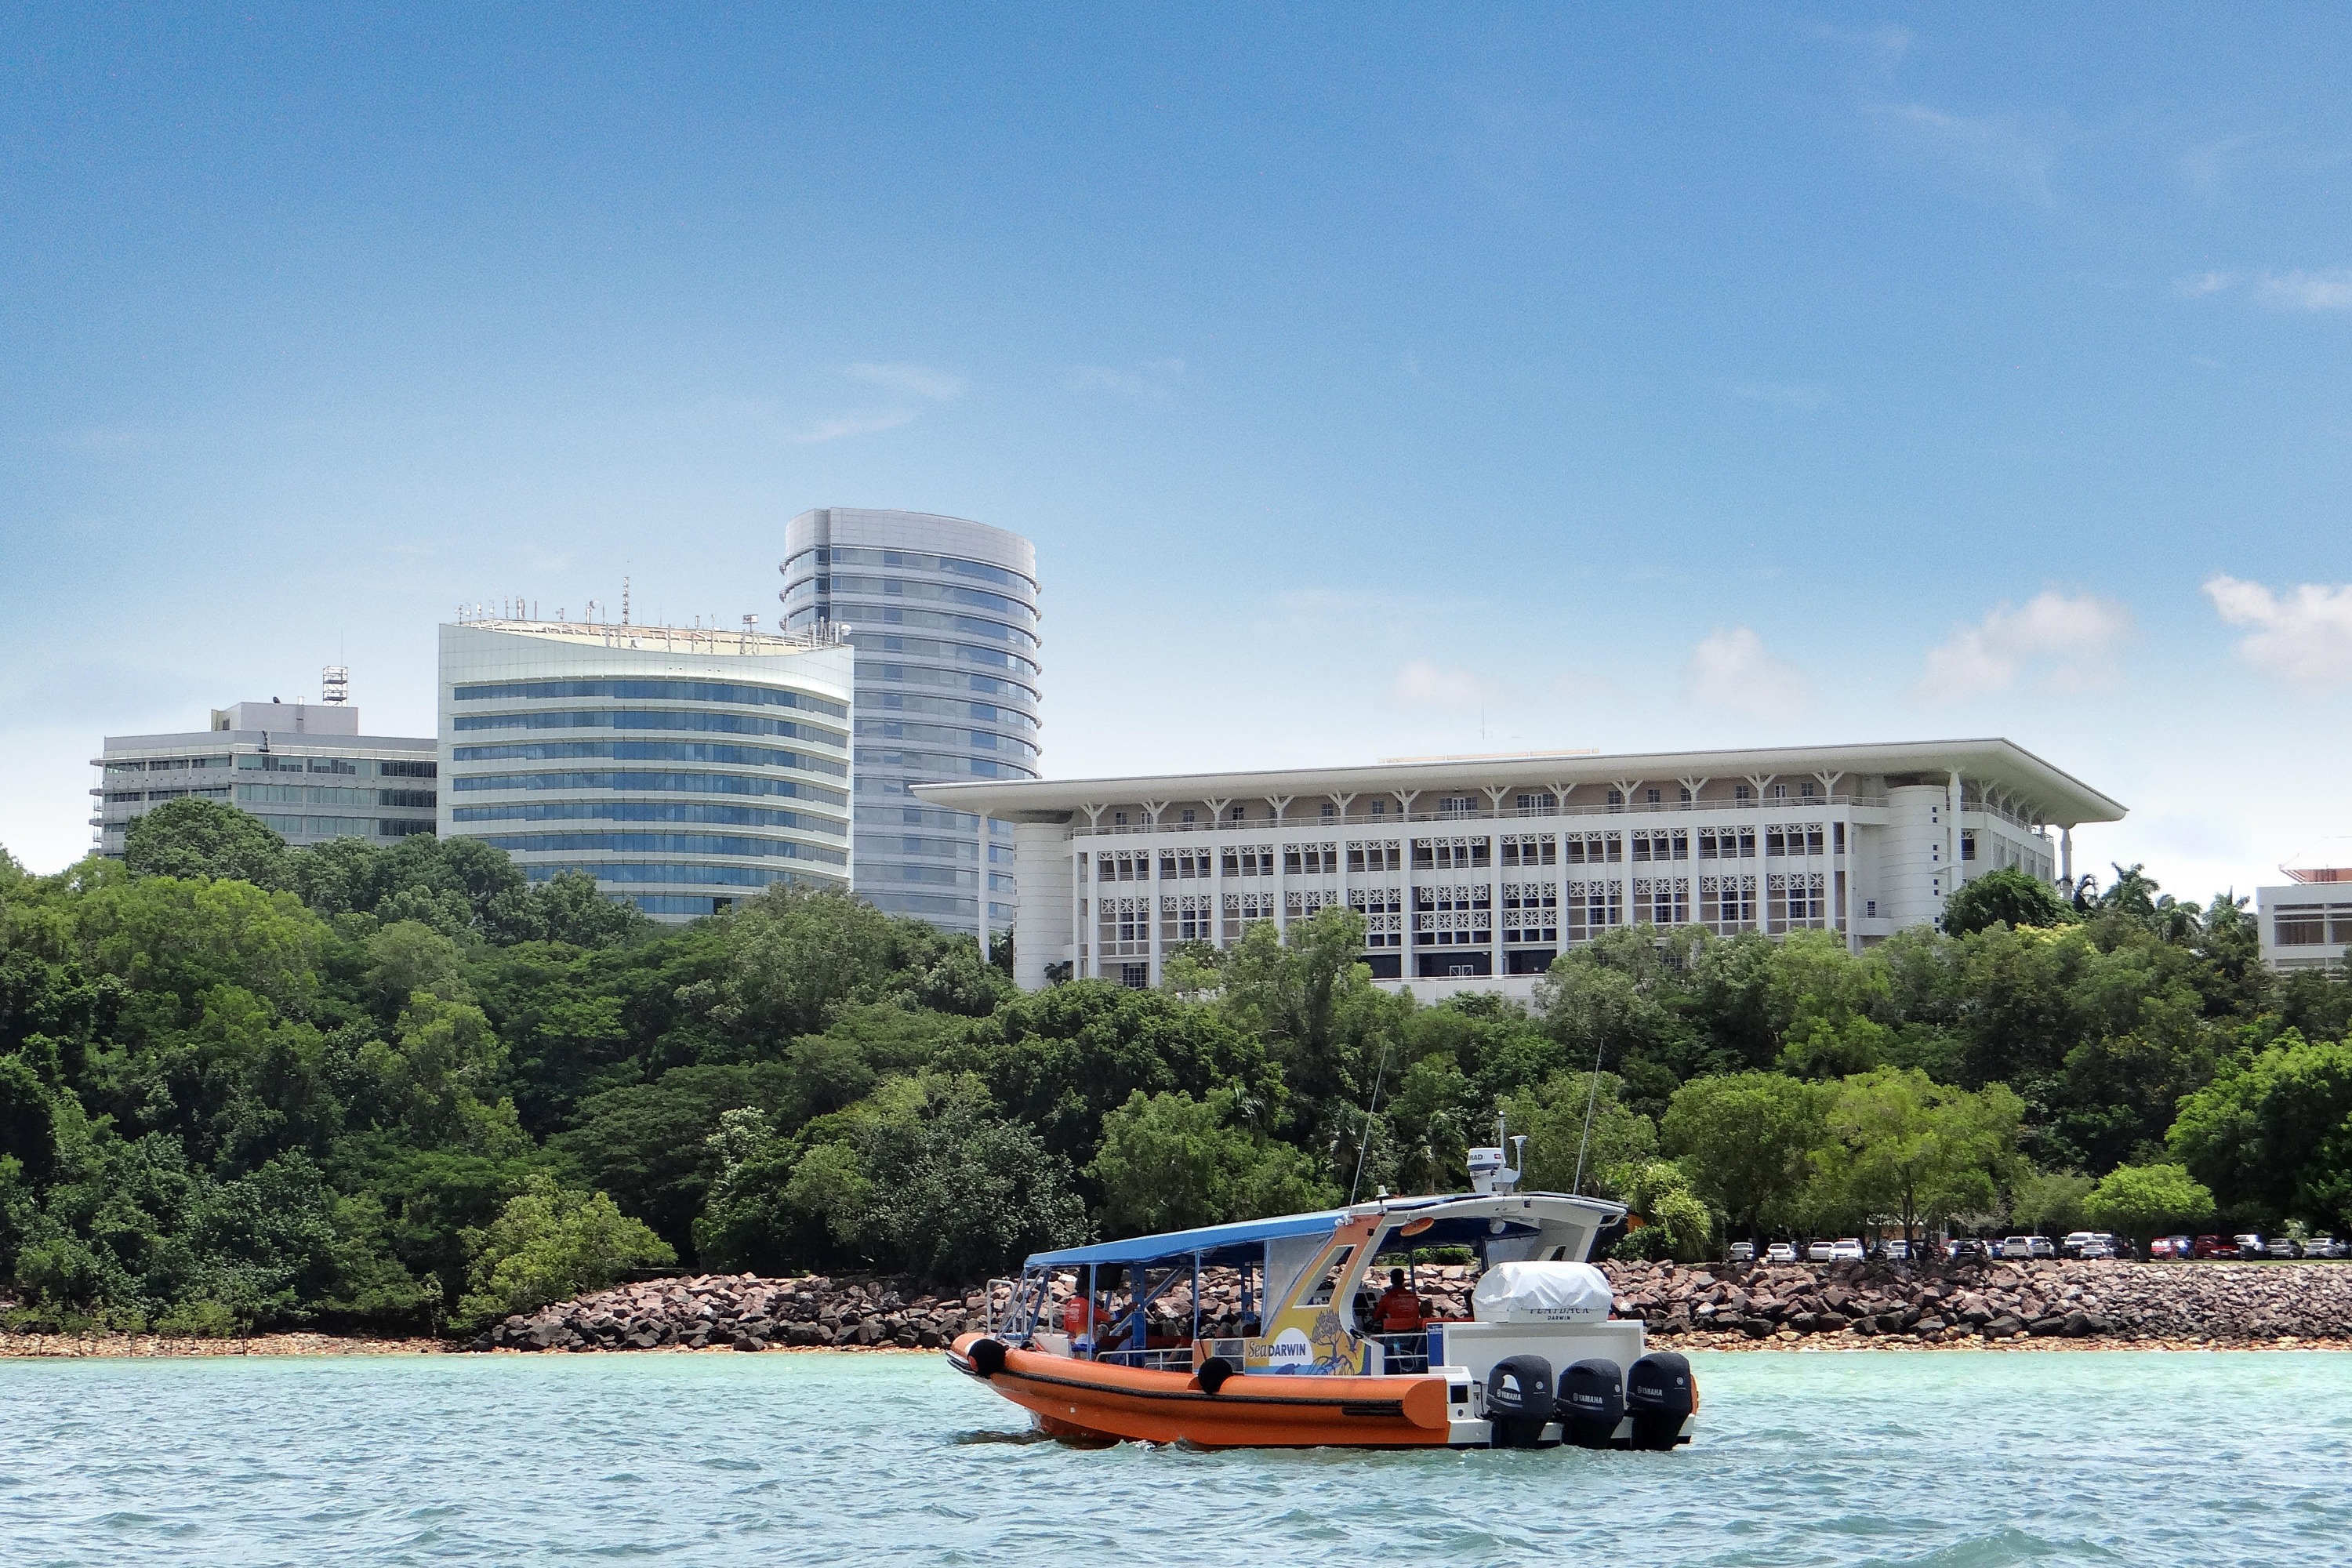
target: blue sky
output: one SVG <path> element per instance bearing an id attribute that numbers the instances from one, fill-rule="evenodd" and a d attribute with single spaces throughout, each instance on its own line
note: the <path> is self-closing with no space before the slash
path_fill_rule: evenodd
<path id="1" fill-rule="evenodd" d="M 431 11 L 356 6 L 138 15 L 14 8 L 0 24 L 0 845 L 47 870 L 87 847 L 88 763 L 102 734 L 192 727 L 211 705 L 315 690 L 319 666 L 347 661 L 369 730 L 430 732 L 433 628 L 460 600 L 614 601 L 625 573 L 641 615 L 774 617 L 782 522 L 814 504 L 906 506 L 982 518 L 1035 539 L 1046 591 L 1047 768 L 1059 774 L 1565 746 L 1622 749 L 2006 734 L 2130 804 L 2126 823 L 2077 836 L 2080 863 L 2143 859 L 2178 892 L 2249 886 L 2314 840 L 2351 830 L 2352 593 L 2345 532 L 2352 454 L 2352 17 L 2338 9 L 2189 10 L 1374 7 Z"/>

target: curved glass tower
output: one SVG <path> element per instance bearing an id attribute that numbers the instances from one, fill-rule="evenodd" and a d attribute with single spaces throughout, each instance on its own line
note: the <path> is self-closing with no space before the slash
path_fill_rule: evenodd
<path id="1" fill-rule="evenodd" d="M 782 627 L 792 635 L 831 625 L 856 647 L 854 889 L 878 908 L 974 935 L 1008 929 L 1018 909 L 1011 826 L 925 804 L 909 792 L 914 784 L 1039 776 L 1039 611 L 1034 546 L 1020 535 L 971 521 L 917 512 L 834 508 L 807 510 L 786 525 Z"/>

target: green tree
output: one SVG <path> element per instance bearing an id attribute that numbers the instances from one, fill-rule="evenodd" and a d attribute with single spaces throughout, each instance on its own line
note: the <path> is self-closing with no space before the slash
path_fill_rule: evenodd
<path id="1" fill-rule="evenodd" d="M 1628 1172 L 1654 1159 L 1658 1146 L 1657 1130 L 1650 1119 L 1622 1103 L 1623 1082 L 1613 1074 L 1558 1073 L 1539 1089 L 1511 1097 L 1502 1106 L 1507 1131 L 1528 1135 L 1522 1156 L 1522 1184 L 1526 1189 L 1618 1196 Z"/>
<path id="2" fill-rule="evenodd" d="M 124 864 L 134 877 L 160 876 L 192 880 L 234 879 L 275 890 L 290 885 L 285 841 L 254 816 L 215 800 L 191 797 L 164 803 L 132 819 L 125 837 Z"/>
<path id="3" fill-rule="evenodd" d="M 544 1173 L 532 1175 L 526 1188 L 505 1205 L 495 1222 L 465 1237 L 471 1257 L 467 1292 L 461 1301 L 455 1323 L 462 1330 L 477 1330 L 505 1317 L 610 1286 L 631 1269 L 675 1264 L 675 1252 L 643 1225 L 622 1215 L 607 1195 L 562 1187 Z"/>
<path id="4" fill-rule="evenodd" d="M 1811 1155 L 1824 1138 L 1828 1089 L 1776 1073 L 1748 1072 L 1693 1080 L 1675 1092 L 1660 1129 L 1664 1144 L 1690 1176 L 1693 1191 L 1712 1208 L 1727 1216 L 1733 1230 L 1760 1241 L 1766 1230 L 1786 1224 L 1796 1215 L 1811 1177 Z"/>
<path id="5" fill-rule="evenodd" d="M 1651 1160 L 1621 1168 L 1622 1192 L 1636 1227 L 1632 1228 L 1615 1249 L 1620 1257 L 1697 1262 L 1709 1255 L 1713 1223 L 1707 1207 L 1692 1190 L 1687 1175 L 1676 1163 L 1662 1160 Z"/>
<path id="6" fill-rule="evenodd" d="M 2309 1042 L 2289 1030 L 2258 1052 L 2222 1063 L 2210 1083 L 2183 1100 L 2168 1137 L 2171 1152 L 2226 1207 L 2252 1210 L 2274 1221 L 2293 1216 L 2334 1225 L 2352 1224 L 2352 1044 Z"/>
<path id="7" fill-rule="evenodd" d="M 1990 1207 L 1997 1181 L 2014 1165 L 2022 1104 L 2004 1085 L 1991 1085 L 1977 1093 L 1937 1084 L 1916 1069 L 1885 1068 L 1843 1079 L 1833 1090 L 1824 1114 L 1825 1141 L 1812 1157 L 1817 1174 L 1816 1209 L 1859 1220 L 1880 1215 L 1899 1218 L 1906 1238 L 1913 1237 L 1923 1216 Z"/>
<path id="8" fill-rule="evenodd" d="M 2085 1201 L 2096 1184 L 2089 1177 L 2073 1171 L 2028 1171 L 2019 1176 L 2011 1188 L 2010 1211 L 2014 1222 L 2036 1233 L 2063 1235 L 2080 1227 L 2085 1214 Z"/>
<path id="9" fill-rule="evenodd" d="M 1964 936 L 2000 922 L 2011 927 L 2048 927 L 2070 923 L 2076 918 L 2070 905 L 2052 885 L 2017 868 L 2001 868 L 1967 881 L 1947 901 L 1941 928 L 1951 936 Z"/>
<path id="10" fill-rule="evenodd" d="M 2216 1208 L 2213 1194 L 2179 1164 L 2120 1165 L 2102 1178 L 2082 1202 L 2084 1215 L 2092 1222 L 2129 1237 L 2142 1251 L 2149 1238 L 2174 1224 L 2195 1226 L 2210 1219 Z"/>
<path id="11" fill-rule="evenodd" d="M 1181 1090 L 1146 1097 L 1139 1089 L 1104 1119 L 1102 1141 L 1088 1173 L 1103 1197 L 1100 1221 L 1110 1236 L 1148 1234 L 1331 1206 L 1340 1200 L 1339 1191 L 1318 1177 L 1307 1155 L 1234 1123 L 1235 1092 L 1220 1089 L 1199 1101 Z"/>

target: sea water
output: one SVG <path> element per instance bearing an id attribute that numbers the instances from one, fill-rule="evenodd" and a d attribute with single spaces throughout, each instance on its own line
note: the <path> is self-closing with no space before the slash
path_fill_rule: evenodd
<path id="1" fill-rule="evenodd" d="M 2275 1564 L 2352 1562 L 2352 1353 L 1755 1353 L 1694 1356 L 1705 1403 L 1696 1443 L 1670 1455 L 1580 1452 L 1200 1451 L 1140 1445 L 1086 1447 L 1030 1436 L 1024 1415 L 931 1355 L 685 1354 L 0 1362 L 0 1564 L 812 1563 L 1359 1563 L 1406 1568 L 1442 1564 Z"/>

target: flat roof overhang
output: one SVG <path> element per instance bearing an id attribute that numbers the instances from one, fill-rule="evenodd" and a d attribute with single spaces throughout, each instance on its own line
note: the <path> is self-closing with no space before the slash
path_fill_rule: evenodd
<path id="1" fill-rule="evenodd" d="M 2009 740 L 1976 739 L 1622 754 L 1548 753 L 1431 759 L 1364 765 L 1063 780 L 980 781 L 913 785 L 916 795 L 940 805 L 1013 822 L 1063 823 L 1087 809 L 1116 803 L 1385 792 L 1404 788 L 1604 785 L 1630 780 L 1740 778 L 1756 773 L 1791 777 L 1821 773 L 1875 775 L 1958 772 L 1972 781 L 2009 790 L 2032 804 L 2041 819 L 2063 826 L 2121 820 L 2129 808 Z"/>

